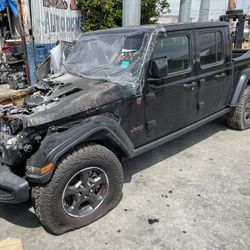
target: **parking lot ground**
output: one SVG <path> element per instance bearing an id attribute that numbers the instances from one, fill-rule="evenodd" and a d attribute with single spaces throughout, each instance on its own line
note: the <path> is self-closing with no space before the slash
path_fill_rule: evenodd
<path id="1" fill-rule="evenodd" d="M 18 205 L 0 205 L 0 240 L 10 237 L 21 238 L 25 250 L 66 249 L 162 249 L 238 249 L 250 249 L 250 130 L 241 132 L 227 129 L 222 121 L 218 120 L 162 146 L 124 163 L 125 174 L 124 195 L 120 204 L 105 217 L 86 227 L 60 236 L 54 236 L 47 233 L 40 225 L 29 203 Z"/>

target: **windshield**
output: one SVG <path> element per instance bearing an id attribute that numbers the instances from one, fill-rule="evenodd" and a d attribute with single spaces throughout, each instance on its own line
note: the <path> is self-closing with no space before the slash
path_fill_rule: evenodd
<path id="1" fill-rule="evenodd" d="M 140 77 L 141 70 L 149 38 L 149 33 L 141 32 L 134 32 L 103 34 L 96 33 L 83 35 L 78 42 L 64 64 L 66 71 L 72 74 L 94 79 L 101 79 L 119 83 L 123 85 L 132 85 L 134 88 Z"/>

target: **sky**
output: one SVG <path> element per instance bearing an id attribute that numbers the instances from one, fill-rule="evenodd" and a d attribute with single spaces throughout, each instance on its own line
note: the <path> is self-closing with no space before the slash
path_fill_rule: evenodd
<path id="1" fill-rule="evenodd" d="M 228 0 L 211 0 L 210 9 L 209 20 L 213 19 L 218 20 L 219 16 L 225 13 L 226 8 L 227 10 Z M 196 21 L 199 15 L 200 0 L 192 0 L 191 18 L 194 18 L 193 21 Z M 167 0 L 170 4 L 170 8 L 171 12 L 170 15 L 178 15 L 179 11 L 179 8 L 180 0 Z M 250 14 L 250 0 L 238 0 L 237 7 L 237 9 L 244 9 L 244 10 L 246 14 Z"/>

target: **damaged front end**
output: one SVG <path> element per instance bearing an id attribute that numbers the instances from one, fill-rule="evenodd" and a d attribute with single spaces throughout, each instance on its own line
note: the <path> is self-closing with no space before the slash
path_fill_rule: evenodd
<path id="1" fill-rule="evenodd" d="M 8 105 L 0 107 L 0 163 L 10 167 L 12 171 L 16 173 L 20 176 L 24 176 L 26 171 L 33 172 L 38 171 L 29 162 L 37 151 L 45 137 L 48 137 L 55 133 L 69 129 L 83 122 L 85 118 L 101 113 L 110 111 L 104 109 L 106 104 L 128 97 L 132 92 L 126 87 L 105 81 L 89 79 L 66 74 L 54 80 L 44 81 L 36 85 L 36 91 L 26 99 L 20 107 L 12 105 Z"/>
<path id="2" fill-rule="evenodd" d="M 22 121 L 18 114 L 16 114 L 22 110 L 17 111 L 5 107 L 1 109 L 0 118 L 0 166 L 1 164 L 0 173 L 0 201 L 10 203 L 19 203 L 27 201 L 29 198 L 29 185 L 27 181 L 23 178 L 25 174 L 25 165 L 27 157 L 28 157 L 32 147 L 29 143 L 24 140 L 23 125 Z"/>
<path id="3" fill-rule="evenodd" d="M 3 106 L 0 111 L 0 162 L 5 165 L 11 167 L 11 170 L 19 175 L 24 175 L 25 171 L 24 167 L 27 159 L 33 151 L 36 145 L 38 145 L 39 137 L 32 138 L 31 134 L 29 135 L 23 128 L 23 123 L 22 116 L 30 113 L 27 109 L 7 106 Z"/>
<path id="4" fill-rule="evenodd" d="M 150 44 L 159 31 L 152 35 L 147 31 L 124 30 L 121 34 L 116 29 L 112 35 L 96 31 L 91 34 L 83 35 L 78 44 L 74 47 L 73 51 L 64 63 L 64 70 L 58 72 L 59 76 L 42 80 L 36 84 L 34 92 L 20 106 L 10 105 L 0 107 L 0 157 L 1 171 L 5 168 L 9 169 L 9 177 L 13 172 L 27 193 L 27 180 L 30 185 L 47 183 L 52 176 L 54 167 L 63 155 L 76 146 L 89 141 L 108 141 L 112 143 L 126 155 L 132 156 L 133 145 L 120 123 L 125 113 L 129 112 L 130 106 L 122 105 L 125 100 L 130 100 L 136 96 L 141 96 L 145 77 L 145 72 L 147 64 L 153 51 Z M 20 186 L 12 188 L 13 183 L 6 188 L 13 189 L 13 193 L 19 193 Z M 3 181 L 0 174 L 0 201 L 2 201 L 1 190 Z M 18 200 L 13 194 L 10 199 Z"/>
<path id="5" fill-rule="evenodd" d="M 25 174 L 25 168 L 27 161 L 31 156 L 39 147 L 41 141 L 47 132 L 47 130 L 42 130 L 41 128 L 33 127 L 32 128 L 27 125 L 27 118 L 31 115 L 41 110 L 45 107 L 47 102 L 49 102 L 47 97 L 52 87 L 53 86 L 47 87 L 43 84 L 44 85 L 37 85 L 36 91 L 32 95 L 28 97 L 20 107 L 11 104 L 0 107 L 0 162 L 1 164 L 9 167 L 15 173 L 23 177 Z"/>

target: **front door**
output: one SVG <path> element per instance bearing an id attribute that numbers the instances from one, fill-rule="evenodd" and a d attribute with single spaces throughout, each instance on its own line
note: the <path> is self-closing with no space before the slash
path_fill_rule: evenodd
<path id="1" fill-rule="evenodd" d="M 155 139 L 168 134 L 186 126 L 192 122 L 191 118 L 196 108 L 196 103 L 197 81 L 193 65 L 194 61 L 193 44 L 193 35 L 192 31 L 184 31 L 168 32 L 167 37 L 159 37 L 155 49 L 153 56 L 153 59 L 166 58 L 168 65 L 168 71 L 167 76 L 157 81 L 148 82 L 148 85 L 146 86 L 147 92 L 145 95 L 146 109 L 145 107 L 146 113 L 147 136 Z"/>

